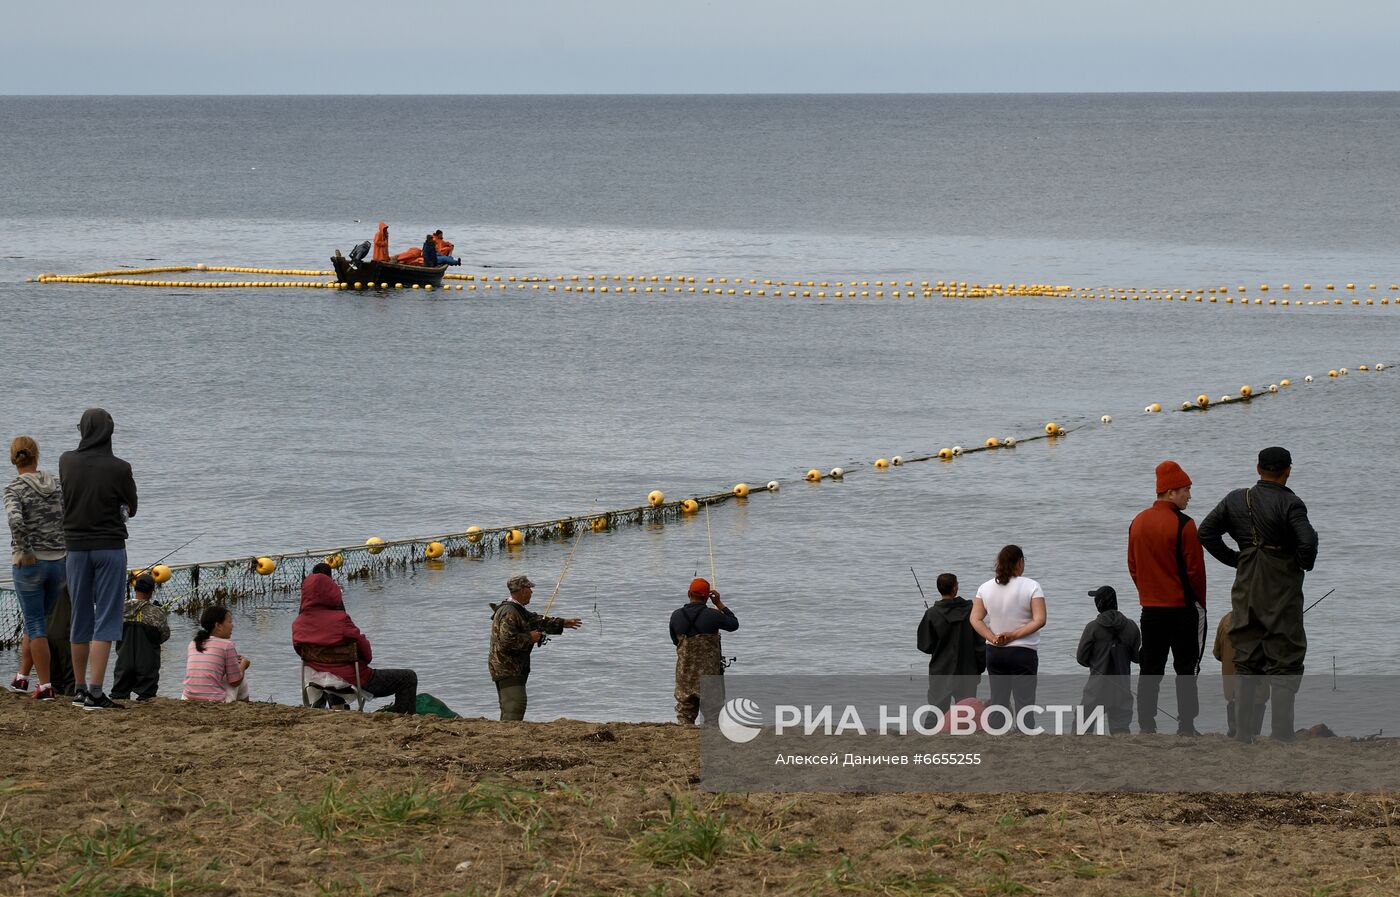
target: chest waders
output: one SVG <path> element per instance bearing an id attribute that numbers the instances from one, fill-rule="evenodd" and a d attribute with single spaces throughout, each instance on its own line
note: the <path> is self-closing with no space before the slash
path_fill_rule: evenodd
<path id="1" fill-rule="evenodd" d="M 717 723 L 717 715 L 724 698 L 722 679 L 713 680 L 711 685 L 702 689 L 703 676 L 723 676 L 722 647 L 719 633 L 702 634 L 695 631 L 695 623 L 700 613 L 693 614 L 683 613 L 688 622 L 689 632 L 678 634 L 677 657 L 675 673 L 675 692 L 677 721 L 692 726 L 703 708 L 706 724 L 711 725 Z"/>
<path id="2" fill-rule="evenodd" d="M 1306 638 L 1303 621 L 1303 571 L 1291 552 L 1280 546 L 1261 544 L 1252 507 L 1252 488 L 1245 496 L 1251 527 L 1251 544 L 1241 547 L 1231 594 L 1232 618 L 1229 634 L 1234 650 L 1236 681 L 1236 737 L 1248 741 L 1263 723 L 1254 717 L 1264 709 L 1255 705 L 1258 690 L 1268 688 L 1272 708 L 1272 736 L 1279 740 L 1293 740 L 1294 702 L 1304 668 Z"/>

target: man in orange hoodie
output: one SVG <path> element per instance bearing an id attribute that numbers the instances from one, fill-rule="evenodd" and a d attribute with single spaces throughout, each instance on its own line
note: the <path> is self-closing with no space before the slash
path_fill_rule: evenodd
<path id="1" fill-rule="evenodd" d="M 1196 523 L 1183 512 L 1191 498 L 1191 479 L 1175 461 L 1167 460 L 1156 467 L 1156 502 L 1136 516 L 1129 528 L 1128 568 L 1140 595 L 1142 643 L 1138 703 L 1139 730 L 1155 734 L 1158 697 L 1168 654 L 1172 656 L 1176 678 L 1178 735 L 1198 735 L 1193 725 L 1199 709 L 1196 679 L 1205 647 L 1206 621 L 1204 552 L 1197 535 Z"/>

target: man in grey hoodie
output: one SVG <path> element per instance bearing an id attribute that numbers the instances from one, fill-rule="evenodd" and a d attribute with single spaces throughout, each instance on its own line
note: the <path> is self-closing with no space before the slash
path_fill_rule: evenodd
<path id="1" fill-rule="evenodd" d="M 70 641 L 75 683 L 74 704 L 89 710 L 123 709 L 103 691 L 112 642 L 121 640 L 127 577 L 126 520 L 137 514 L 137 494 L 130 464 L 112 454 L 111 440 L 114 428 L 112 417 L 103 408 L 90 408 L 83 413 L 79 426 L 81 440 L 77 449 L 63 454 L 58 465 L 63 486 L 64 529 L 67 545 L 67 574 L 71 603 Z"/>
<path id="2" fill-rule="evenodd" d="M 1109 586 L 1103 586 L 1087 594 L 1094 599 L 1099 615 L 1085 627 L 1076 652 L 1077 663 L 1090 669 L 1090 677 L 1084 688 L 1081 704 L 1087 709 L 1103 707 L 1106 713 L 1110 734 L 1129 734 L 1135 702 L 1131 691 L 1131 664 L 1140 662 L 1142 638 L 1138 625 L 1117 610 L 1116 590 Z"/>

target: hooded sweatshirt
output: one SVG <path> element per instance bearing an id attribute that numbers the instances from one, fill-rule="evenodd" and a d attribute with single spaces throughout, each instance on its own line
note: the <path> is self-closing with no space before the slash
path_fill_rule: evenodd
<path id="1" fill-rule="evenodd" d="M 369 666 L 372 656 L 371 643 L 356 626 L 344 609 L 341 588 L 329 575 L 312 572 L 303 582 L 300 612 L 292 624 L 292 637 L 294 649 L 304 645 L 331 647 L 353 641 L 357 643 L 361 685 L 366 684 L 373 673 Z M 355 683 L 355 668 L 351 663 L 333 664 L 307 661 L 307 665 L 317 670 L 333 674 L 350 683 Z"/>
<path id="2" fill-rule="evenodd" d="M 1131 663 L 1140 662 L 1141 635 L 1138 625 L 1118 611 L 1116 597 L 1095 598 L 1096 607 L 1100 612 L 1097 618 L 1086 626 L 1079 643 L 1076 658 L 1079 664 L 1089 668 L 1092 675 L 1127 676 L 1131 674 Z"/>
<path id="3" fill-rule="evenodd" d="M 61 560 L 65 555 L 65 543 L 63 527 L 63 496 L 59 481 L 47 472 L 37 471 L 18 475 L 4 490 L 4 504 L 11 533 L 13 562 L 17 564 L 22 560 Z"/>
<path id="4" fill-rule="evenodd" d="M 127 536 L 125 520 L 137 514 L 137 493 L 130 464 L 114 456 L 111 446 L 114 425 L 111 416 L 102 408 L 91 408 L 84 412 L 79 425 L 81 440 L 77 449 L 62 454 L 59 464 L 59 475 L 63 485 L 63 525 L 68 551 L 124 549 Z"/>
<path id="5" fill-rule="evenodd" d="M 956 676 L 981 674 L 986 668 L 986 641 L 971 627 L 970 616 L 973 603 L 961 597 L 941 599 L 927 609 L 918 627 L 917 634 L 918 650 L 930 655 L 929 676 Z"/>

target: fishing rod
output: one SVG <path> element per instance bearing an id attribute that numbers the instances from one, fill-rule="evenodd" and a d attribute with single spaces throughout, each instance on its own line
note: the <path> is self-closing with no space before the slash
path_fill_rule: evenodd
<path id="1" fill-rule="evenodd" d="M 916 583 L 916 585 L 923 601 L 925 608 L 928 609 L 929 605 L 925 593 L 924 593 L 914 568 L 911 565 L 910 569 Z"/>
<path id="2" fill-rule="evenodd" d="M 1335 592 L 1335 587 L 1303 610 L 1303 614 L 1305 614 L 1311 609 L 1319 604 L 1334 592 Z"/>
<path id="3" fill-rule="evenodd" d="M 710 520 L 709 507 L 708 502 L 705 506 L 705 508 L 710 568 L 710 587 L 712 591 L 716 591 L 716 583 L 712 536 Z"/>
<path id="4" fill-rule="evenodd" d="M 207 533 L 200 533 L 175 549 L 167 553 L 151 564 L 139 569 L 143 571 L 148 572 L 165 560 L 187 547 L 199 538 Z"/>
<path id="5" fill-rule="evenodd" d="M 561 570 L 560 576 L 551 597 L 544 610 L 544 615 L 547 615 L 553 604 L 558 594 L 563 582 L 573 556 L 586 529 L 580 525 L 573 546 Z"/>

